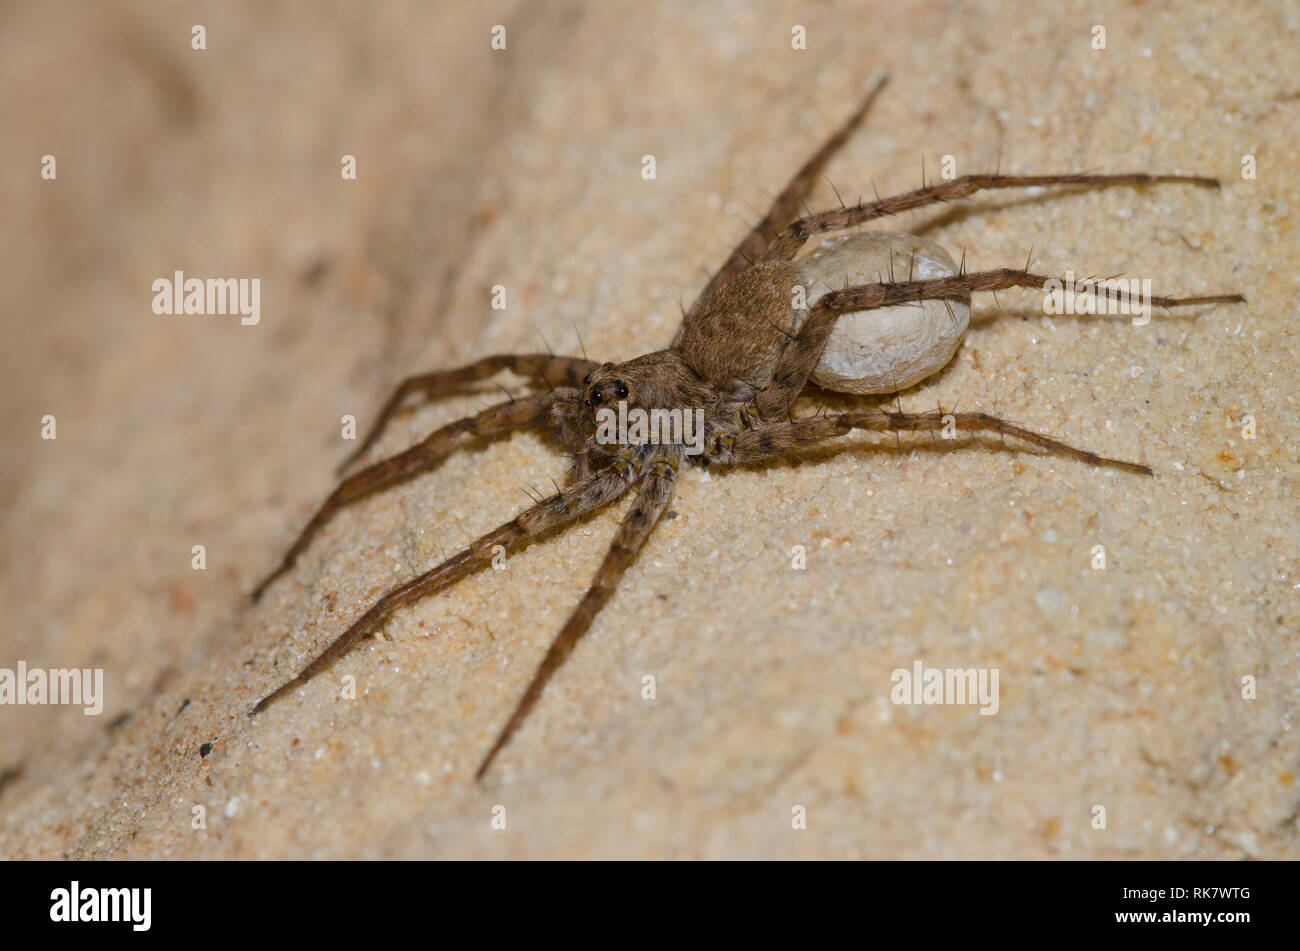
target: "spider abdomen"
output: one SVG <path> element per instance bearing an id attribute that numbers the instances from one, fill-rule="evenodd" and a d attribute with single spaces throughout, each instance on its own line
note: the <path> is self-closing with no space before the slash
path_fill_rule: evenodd
<path id="1" fill-rule="evenodd" d="M 969 322 L 969 296 L 959 299 L 931 300 L 839 315 L 811 381 L 828 389 L 858 394 L 891 393 L 911 386 L 941 370 L 953 358 Z M 928 239 L 904 233 L 864 232 L 824 239 L 794 262 L 798 279 L 806 292 L 806 309 L 792 308 L 788 330 L 792 335 L 824 293 L 847 286 L 937 278 L 957 274 L 957 266 L 942 246 Z"/>

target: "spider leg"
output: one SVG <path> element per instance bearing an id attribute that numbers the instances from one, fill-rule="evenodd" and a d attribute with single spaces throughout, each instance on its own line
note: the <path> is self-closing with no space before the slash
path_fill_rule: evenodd
<path id="1" fill-rule="evenodd" d="M 836 319 L 841 314 L 916 302 L 929 299 L 963 298 L 972 293 L 1012 288 L 1042 288 L 1054 281 L 1066 284 L 1063 279 L 1034 274 L 1022 269 L 1001 268 L 930 279 L 853 286 L 825 294 L 812 309 L 793 340 L 788 344 L 778 360 L 771 381 L 755 396 L 755 405 L 762 419 L 774 419 L 786 414 L 820 360 Z M 1241 294 L 1232 294 L 1177 298 L 1151 296 L 1142 302 L 1124 291 L 1095 284 L 1079 284 L 1078 290 L 1103 291 L 1120 302 L 1168 308 L 1204 304 L 1245 302 Z"/>
<path id="2" fill-rule="evenodd" d="M 763 254 L 779 229 L 785 227 L 798 212 L 799 207 L 818 180 L 828 162 L 862 121 L 870 107 L 888 80 L 884 76 L 876 83 L 860 106 L 836 132 L 804 164 L 774 201 L 766 216 L 757 223 L 736 248 L 725 263 L 714 275 L 684 318 L 673 342 L 674 347 L 680 339 L 686 324 L 694 317 L 702 301 L 707 300 L 720 286 Z"/>
<path id="3" fill-rule="evenodd" d="M 636 496 L 619 527 L 611 545 L 588 590 L 553 641 L 511 716 L 476 771 L 475 780 L 481 780 L 499 752 L 508 742 L 536 703 L 550 678 L 565 661 L 577 643 L 588 630 L 594 618 L 613 593 L 629 564 L 651 533 L 672 496 L 676 478 L 676 464 L 665 459 L 655 461 L 640 483 Z"/>
<path id="4" fill-rule="evenodd" d="M 413 393 L 421 393 L 428 399 L 470 383 L 487 378 L 507 369 L 521 376 L 536 377 L 551 387 L 562 386 L 578 387 L 586 374 L 597 368 L 599 364 L 590 360 L 541 354 L 513 355 L 504 354 L 486 357 L 463 367 L 413 376 L 402 381 L 389 398 L 372 428 L 358 446 L 338 468 L 338 474 L 342 474 L 370 448 L 406 397 Z"/>
<path id="5" fill-rule="evenodd" d="M 746 464 L 779 456 L 815 445 L 854 430 L 906 432 L 942 431 L 947 426 L 972 432 L 985 431 L 1013 437 L 1045 450 L 1063 455 L 1094 466 L 1109 466 L 1144 475 L 1153 475 L 1152 469 L 1145 465 L 1101 456 L 1093 452 L 1075 447 L 1049 436 L 1037 433 L 995 416 L 978 412 L 948 413 L 937 411 L 921 413 L 893 412 L 874 408 L 823 416 L 809 417 L 769 424 L 733 435 L 722 457 L 711 460 L 727 464 Z"/>
<path id="6" fill-rule="evenodd" d="M 493 406 L 475 415 L 451 423 L 435 431 L 420 443 L 405 451 L 373 465 L 344 480 L 324 502 L 283 557 L 278 567 L 263 579 L 251 594 L 252 600 L 257 601 L 272 582 L 291 567 L 317 531 L 337 509 L 367 494 L 392 485 L 432 466 L 451 452 L 458 438 L 466 434 L 477 436 L 493 435 L 541 421 L 555 400 L 554 394 L 544 392 Z"/>
<path id="7" fill-rule="evenodd" d="M 1217 179 L 1199 176 L 1143 173 L 1101 174 L 1080 173 L 1041 175 L 969 175 L 895 196 L 804 217 L 789 224 L 767 250 L 763 260 L 792 260 L 807 240 L 815 234 L 841 230 L 878 218 L 929 205 L 967 197 L 980 190 L 1015 188 L 1051 185 L 1074 185 L 1100 187 L 1137 186 L 1165 183 L 1179 183 L 1216 188 L 1221 185 Z"/>
<path id="8" fill-rule="evenodd" d="M 448 586 L 490 563 L 495 546 L 510 547 L 570 525 L 585 515 L 609 504 L 626 492 L 630 479 L 625 472 L 610 468 L 583 482 L 572 485 L 530 507 L 515 518 L 479 538 L 468 547 L 427 572 L 388 591 L 295 677 L 262 699 L 250 712 L 250 716 L 259 713 L 288 691 L 308 681 L 393 611 Z"/>

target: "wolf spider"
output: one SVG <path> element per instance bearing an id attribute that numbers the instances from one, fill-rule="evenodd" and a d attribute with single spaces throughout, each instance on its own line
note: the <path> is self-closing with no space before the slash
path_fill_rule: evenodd
<path id="1" fill-rule="evenodd" d="M 981 412 L 905 412 L 871 408 L 793 418 L 791 407 L 819 366 L 838 317 L 864 311 L 934 302 L 968 304 L 970 293 L 1012 288 L 1043 288 L 1050 278 L 1021 269 L 1004 268 L 968 273 L 963 268 L 932 278 L 867 282 L 830 291 L 800 313 L 791 304 L 801 274 L 796 257 L 809 239 L 896 213 L 968 196 L 979 190 L 1051 185 L 1108 186 L 1176 182 L 1218 188 L 1216 179 L 1177 175 L 1130 174 L 970 175 L 895 196 L 799 217 L 798 210 L 829 160 L 864 117 L 886 80 L 881 79 L 850 118 L 804 165 L 710 281 L 686 315 L 670 346 L 618 364 L 552 355 L 495 355 L 460 368 L 409 377 L 398 386 L 365 439 L 340 469 L 340 476 L 370 447 L 399 406 L 413 393 L 431 398 L 506 370 L 542 383 L 547 389 L 504 402 L 440 428 L 415 446 L 344 479 L 308 523 L 276 569 L 255 588 L 254 601 L 291 566 L 323 523 L 341 506 L 433 467 L 467 437 L 497 436 L 520 427 L 547 426 L 574 460 L 569 483 L 428 571 L 386 592 L 304 669 L 254 706 L 251 716 L 318 673 L 392 612 L 446 587 L 489 564 L 498 545 L 510 549 L 565 528 L 634 490 L 634 497 L 588 590 L 561 628 L 474 776 L 479 781 L 537 702 L 545 686 L 591 625 L 670 503 L 681 464 L 731 466 L 775 459 L 854 431 L 936 431 L 948 426 L 1001 434 L 1088 464 L 1152 475 L 1148 466 L 1101 456 Z M 597 413 L 618 401 L 628 408 L 703 410 L 703 451 L 690 455 L 682 443 L 598 439 Z M 1239 294 L 1184 298 L 1151 297 L 1150 303 L 1163 308 L 1244 301 Z M 947 351 L 925 375 L 935 372 L 953 355 Z M 954 351 L 965 325 L 947 345 Z"/>

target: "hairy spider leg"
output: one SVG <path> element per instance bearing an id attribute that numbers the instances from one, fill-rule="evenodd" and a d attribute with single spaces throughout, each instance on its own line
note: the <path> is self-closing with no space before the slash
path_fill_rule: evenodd
<path id="1" fill-rule="evenodd" d="M 496 546 L 511 547 L 571 525 L 586 515 L 610 504 L 628 491 L 629 477 L 624 471 L 609 468 L 585 481 L 567 487 L 530 507 L 510 521 L 487 533 L 466 548 L 429 571 L 388 591 L 295 677 L 262 699 L 250 712 L 250 716 L 260 713 L 281 696 L 312 678 L 393 611 L 448 586 L 490 563 Z"/>
<path id="2" fill-rule="evenodd" d="M 584 359 L 546 354 L 500 354 L 484 358 L 462 367 L 411 376 L 401 382 L 385 404 L 372 428 L 358 446 L 338 468 L 338 474 L 342 475 L 371 447 L 404 400 L 412 393 L 419 393 L 430 399 L 469 383 L 485 379 L 507 369 L 517 375 L 539 379 L 549 387 L 579 387 L 585 375 L 599 366 L 596 362 Z"/>
<path id="3" fill-rule="evenodd" d="M 613 594 L 630 563 L 651 533 L 673 494 L 676 477 L 675 463 L 662 459 L 651 464 L 647 473 L 639 483 L 636 497 L 622 520 L 610 547 L 589 588 L 553 641 L 509 719 L 475 773 L 475 780 L 481 780 L 502 748 L 507 744 L 536 703 L 548 682 L 590 627 L 595 617 Z"/>
<path id="4" fill-rule="evenodd" d="M 708 299 L 720 286 L 763 254 L 779 230 L 787 225 L 796 215 L 800 205 L 811 191 L 829 161 L 863 120 L 872 104 L 888 81 L 886 76 L 878 80 L 859 107 L 848 119 L 804 164 L 774 201 L 766 216 L 756 224 L 735 249 L 725 263 L 713 276 L 685 316 L 673 340 L 673 347 L 679 342 L 686 326 L 697 313 L 702 302 Z"/>
<path id="5" fill-rule="evenodd" d="M 455 447 L 460 437 L 496 435 L 541 421 L 555 400 L 555 394 L 549 392 L 536 394 L 492 406 L 475 415 L 452 422 L 435 431 L 420 443 L 403 452 L 373 465 L 344 480 L 324 502 L 283 557 L 279 565 L 257 585 L 251 595 L 252 601 L 258 601 L 269 585 L 290 568 L 318 530 L 339 508 L 363 496 L 396 483 L 428 469 L 447 456 Z"/>
<path id="6" fill-rule="evenodd" d="M 871 431 L 916 432 L 937 432 L 950 425 L 956 430 L 991 432 L 1020 439 L 1042 449 L 1060 454 L 1094 466 L 1108 466 L 1139 474 L 1154 475 L 1146 465 L 1101 456 L 986 413 L 930 411 L 923 413 L 894 412 L 872 408 L 776 422 L 745 431 L 737 431 L 732 439 L 724 443 L 728 448 L 724 457 L 711 459 L 711 463 L 743 465 L 796 452 L 858 429 Z"/>
<path id="7" fill-rule="evenodd" d="M 1064 280 L 1035 274 L 1022 269 L 1001 268 L 931 279 L 854 286 L 826 293 L 812 309 L 793 340 L 788 343 L 778 360 L 771 379 L 755 397 L 755 405 L 761 418 L 769 420 L 785 416 L 820 360 L 837 318 L 842 314 L 934 299 L 964 297 L 972 293 L 1012 288 L 1042 288 L 1050 281 Z M 1154 306 L 1168 308 L 1207 304 L 1245 302 L 1240 293 L 1179 298 L 1153 296 L 1145 301 Z M 1103 291 L 1126 303 L 1134 303 L 1132 296 L 1121 290 L 1090 284 L 1080 287 L 1094 293 Z"/>
<path id="8" fill-rule="evenodd" d="M 964 198 L 980 190 L 1015 188 L 1054 185 L 1070 185 L 1096 187 L 1135 186 L 1172 183 L 1188 184 L 1200 187 L 1220 188 L 1219 180 L 1210 177 L 1143 173 L 1099 174 L 1079 173 L 1074 174 L 1022 175 L 971 175 L 876 201 L 824 212 L 798 219 L 787 226 L 778 238 L 768 246 L 761 260 L 792 260 L 809 238 L 816 234 L 841 230 L 875 219 L 941 202 Z"/>

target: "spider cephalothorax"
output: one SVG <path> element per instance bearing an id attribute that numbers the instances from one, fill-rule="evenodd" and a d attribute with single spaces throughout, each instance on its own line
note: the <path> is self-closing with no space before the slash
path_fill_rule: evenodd
<path id="1" fill-rule="evenodd" d="M 489 565 L 496 552 L 554 533 L 632 492 L 635 496 L 588 591 L 562 627 L 475 775 L 481 777 L 541 695 L 547 681 L 582 637 L 666 509 L 683 463 L 726 466 L 770 461 L 856 430 L 1002 433 L 1086 463 L 1150 475 L 1147 465 L 1102 457 L 980 412 L 895 413 L 874 407 L 802 417 L 793 415 L 794 402 L 811 382 L 848 393 L 880 393 L 915 384 L 949 362 L 966 328 L 970 294 L 1014 287 L 1045 288 L 1055 279 L 1013 268 L 967 273 L 934 243 L 906 234 L 865 232 L 832 240 L 828 234 L 924 205 L 966 197 L 978 190 L 1046 185 L 1145 185 L 1168 182 L 1217 187 L 1216 179 L 1148 174 L 969 175 L 893 197 L 800 218 L 796 213 L 829 159 L 863 118 L 883 79 L 841 129 L 807 162 L 707 285 L 681 325 L 671 346 L 618 364 L 549 355 L 496 355 L 461 368 L 412 377 L 400 385 L 347 465 L 366 452 L 394 410 L 413 392 L 434 396 L 507 369 L 544 385 L 537 390 L 444 426 L 415 446 L 346 478 L 315 514 L 276 568 L 254 591 L 255 598 L 292 565 L 319 527 L 342 505 L 431 467 L 455 448 L 462 437 L 495 435 L 524 426 L 544 427 L 573 459 L 570 483 L 413 580 L 389 590 L 293 679 L 257 703 L 254 713 L 313 676 L 395 610 Z M 1242 301 L 1234 294 L 1183 298 L 1150 297 L 1145 304 L 1162 307 Z"/>
<path id="2" fill-rule="evenodd" d="M 629 407 L 648 411 L 655 408 L 690 406 L 706 407 L 718 401 L 718 393 L 694 371 L 681 351 L 673 348 L 649 353 L 619 364 L 603 364 L 583 378 L 582 387 L 585 401 L 592 410 L 608 409 L 623 401 Z"/>

